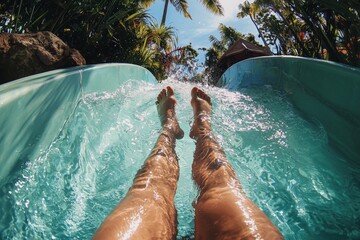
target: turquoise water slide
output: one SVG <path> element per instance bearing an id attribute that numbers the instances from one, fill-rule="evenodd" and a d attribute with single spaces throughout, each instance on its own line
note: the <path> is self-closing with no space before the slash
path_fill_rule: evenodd
<path id="1" fill-rule="evenodd" d="M 142 80 L 154 83 L 157 82 L 153 75 L 147 70 L 141 67 L 129 64 L 101 64 L 99 65 L 92 65 L 61 70 L 56 70 L 27 77 L 0 86 L 0 124 L 1 128 L 0 137 L 0 182 L 18 164 L 23 164 L 18 159 L 26 160 L 39 155 L 43 149 L 46 149 L 60 131 L 77 105 L 82 95 L 99 91 L 111 91 L 117 88 L 125 81 L 129 79 L 133 79 Z"/>
<path id="2" fill-rule="evenodd" d="M 339 150 L 349 158 L 353 160 L 360 160 L 360 69 L 347 66 L 326 61 L 295 57 L 283 56 L 276 56 L 272 57 L 263 57 L 255 58 L 240 62 L 229 68 L 222 76 L 217 86 L 237 91 L 250 86 L 267 84 L 287 94 L 295 106 L 308 118 L 313 121 L 319 122 L 325 129 L 328 135 L 330 144 Z"/>
<path id="3" fill-rule="evenodd" d="M 189 94 L 194 85 L 170 79 L 160 84 L 148 70 L 138 66 L 127 64 L 102 64 L 54 71 L 31 76 L 0 86 L 0 213 L 0 239 L 75 239 L 90 238 L 103 219 L 126 193 L 136 172 L 149 152 L 160 127 L 154 101 L 155 96 L 169 83 L 176 89 L 178 120 L 187 134 L 190 130 L 192 118 Z M 359 151 L 360 73 L 358 69 L 323 61 L 292 57 L 263 57 L 240 62 L 226 71 L 218 85 L 226 89 L 201 86 L 213 99 L 213 122 L 214 132 L 221 143 L 239 178 L 246 193 L 269 217 L 276 224 L 287 239 L 359 239 L 359 160 Z M 194 228 L 192 203 L 198 193 L 191 180 L 191 165 L 195 144 L 187 135 L 176 145 L 180 164 L 180 176 L 175 203 L 178 210 L 179 232 L 178 239 L 193 239 Z"/>
<path id="4" fill-rule="evenodd" d="M 0 86 L 0 124 L 1 128 L 0 137 L 0 179 L 4 178 L 18 163 L 17 159 L 28 159 L 32 156 L 36 156 L 51 143 L 53 139 L 59 132 L 74 109 L 83 94 L 116 89 L 124 81 L 130 79 L 137 79 L 156 83 L 154 76 L 147 70 L 138 66 L 127 64 L 100 64 L 53 71 L 31 76 L 9 83 Z M 240 62 L 234 65 L 225 72 L 219 82 L 219 86 L 232 90 L 238 90 L 252 85 L 269 84 L 287 93 L 294 104 L 312 120 L 319 121 L 327 131 L 331 143 L 350 159 L 360 160 L 360 69 L 324 61 L 295 57 L 261 57 Z"/>

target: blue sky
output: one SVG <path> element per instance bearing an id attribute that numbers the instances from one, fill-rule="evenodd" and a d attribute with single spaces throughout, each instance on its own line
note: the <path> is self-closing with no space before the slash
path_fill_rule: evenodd
<path id="1" fill-rule="evenodd" d="M 238 6 L 239 4 L 244 2 L 244 0 L 220 0 L 221 3 L 224 9 L 224 16 L 217 16 L 209 12 L 200 2 L 200 0 L 188 0 L 189 9 L 188 10 L 193 20 L 184 18 L 182 14 L 178 13 L 173 6 L 169 4 L 169 6 L 166 23 L 167 26 L 171 26 L 176 30 L 178 37 L 178 45 L 181 46 L 191 43 L 195 50 L 196 49 L 210 46 L 209 36 L 212 35 L 219 37 L 218 31 L 217 29 L 220 23 L 233 27 L 238 31 L 244 34 L 251 33 L 257 36 L 256 28 L 248 17 L 239 20 L 236 16 L 239 11 Z M 158 0 L 149 8 L 149 12 L 160 24 L 164 5 L 164 1 Z M 204 55 L 199 50 L 199 58 L 202 63 Z"/>

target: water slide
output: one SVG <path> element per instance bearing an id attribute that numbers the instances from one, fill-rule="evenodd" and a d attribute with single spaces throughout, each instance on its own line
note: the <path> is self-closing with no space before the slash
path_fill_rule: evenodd
<path id="1" fill-rule="evenodd" d="M 154 105 L 154 96 L 167 84 L 174 86 L 178 100 L 179 121 L 187 133 L 190 128 L 191 114 L 189 93 L 193 85 L 172 80 L 160 84 L 148 70 L 138 66 L 127 64 L 100 64 L 53 71 L 28 77 L 0 86 L 0 211 L 4 213 L 0 220 L 0 238 L 52 238 L 71 239 L 84 237 L 89 238 L 106 215 L 125 194 L 134 175 L 151 148 L 159 126 Z M 226 71 L 215 88 L 203 86 L 213 99 L 216 133 L 236 171 L 245 191 L 279 228 L 287 239 L 340 238 L 360 238 L 360 231 L 358 227 L 360 194 L 359 178 L 360 140 L 360 69 L 323 61 L 294 57 L 261 57 L 243 61 L 234 65 Z M 179 212 L 179 239 L 191 239 L 193 235 L 193 212 L 191 204 L 197 193 L 191 182 L 191 161 L 194 148 L 192 140 L 186 136 L 177 146 L 181 169 L 176 200 L 176 206 Z M 114 159 L 122 159 L 121 167 Z"/>
<path id="2" fill-rule="evenodd" d="M 360 158 L 360 69 L 330 62 L 319 60 L 295 57 L 283 56 L 276 56 L 272 57 L 262 57 L 251 59 L 237 63 L 228 69 L 222 76 L 218 84 L 218 86 L 233 90 L 239 90 L 250 86 L 259 85 L 270 85 L 288 95 L 295 106 L 311 120 L 320 122 L 326 130 L 331 144 L 345 154 L 348 158 L 358 161 Z"/>
<path id="3" fill-rule="evenodd" d="M 18 159 L 31 159 L 35 156 L 38 156 L 42 149 L 46 149 L 59 132 L 75 109 L 81 97 L 92 92 L 111 91 L 118 88 L 121 84 L 129 79 L 136 79 L 155 83 L 157 82 L 153 75 L 147 70 L 138 66 L 127 64 L 101 64 L 60 70 L 56 70 L 27 77 L 2 85 L 0 89 L 0 110 L 1 114 L 0 125 L 2 129 L 0 134 L 0 163 L 2 166 L 0 172 L 0 179 L 2 179 L 13 169 L 16 164 L 19 164 Z"/>

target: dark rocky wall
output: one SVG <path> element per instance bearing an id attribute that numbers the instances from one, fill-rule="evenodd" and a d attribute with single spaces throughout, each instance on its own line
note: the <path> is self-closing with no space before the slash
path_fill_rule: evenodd
<path id="1" fill-rule="evenodd" d="M 40 32 L 36 33 L 20 34 L 0 33 L 0 84 L 4 83 L 23 77 L 51 70 L 70 67 L 74 66 L 85 65 L 86 63 L 85 59 L 76 49 L 72 49 L 59 38 L 51 32 Z"/>

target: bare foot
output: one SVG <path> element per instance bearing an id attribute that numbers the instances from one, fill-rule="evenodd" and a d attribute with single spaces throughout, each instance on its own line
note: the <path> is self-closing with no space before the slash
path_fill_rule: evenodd
<path id="1" fill-rule="evenodd" d="M 180 127 L 177 120 L 175 112 L 175 108 L 176 100 L 173 89 L 169 86 L 167 86 L 165 90 L 164 88 L 159 94 L 156 102 L 158 114 L 160 119 L 161 123 L 162 126 L 167 128 L 173 132 L 177 140 L 183 138 L 184 134 L 183 130 Z"/>
<path id="2" fill-rule="evenodd" d="M 211 129 L 210 120 L 210 116 L 212 107 L 211 98 L 204 92 L 198 88 L 194 87 L 191 92 L 192 97 L 191 102 L 192 108 L 193 106 L 194 116 L 194 123 L 190 132 L 190 137 L 195 139 L 199 137 L 199 135 L 209 133 Z"/>

